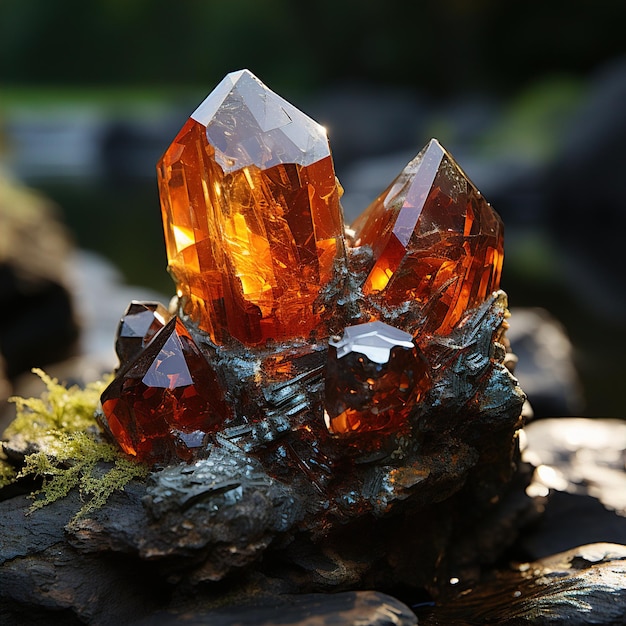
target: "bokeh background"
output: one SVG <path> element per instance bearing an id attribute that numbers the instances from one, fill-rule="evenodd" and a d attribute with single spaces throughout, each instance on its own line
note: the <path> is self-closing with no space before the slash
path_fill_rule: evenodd
<path id="1" fill-rule="evenodd" d="M 344 205 L 349 220 L 358 214 L 433 135 L 449 149 L 506 223 L 506 255 L 503 285 L 514 307 L 543 307 L 563 325 L 574 346 L 573 360 L 581 382 L 581 394 L 572 392 L 570 410 L 582 415 L 623 417 L 626 296 L 623 259 L 626 205 L 626 3 L 617 0 L 585 1 L 502 2 L 497 0 L 384 1 L 326 0 L 305 3 L 286 0 L 172 1 L 160 0 L 2 0 L 0 7 L 0 123 L 2 174 L 41 192 L 54 203 L 77 248 L 97 252 L 111 261 L 128 284 L 149 288 L 168 297 L 173 288 L 166 267 L 154 165 L 192 110 L 228 72 L 247 67 L 278 93 L 328 127 L 339 177 L 346 190 Z"/>

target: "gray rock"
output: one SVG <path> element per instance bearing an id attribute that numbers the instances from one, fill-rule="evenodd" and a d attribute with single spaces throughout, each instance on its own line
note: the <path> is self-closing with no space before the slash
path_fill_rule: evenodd
<path id="1" fill-rule="evenodd" d="M 563 327 L 556 318 L 543 308 L 512 308 L 509 323 L 510 327 L 506 334 L 513 352 L 517 357 L 515 374 L 526 394 L 532 407 L 535 417 L 554 417 L 580 414 L 583 407 L 582 386 L 575 366 L 574 349 Z"/>
<path id="2" fill-rule="evenodd" d="M 452 599 L 440 607 L 436 607 L 419 622 L 427 626 L 465 626 L 479 624 L 521 625 L 525 624 L 578 626 L 594 624 L 610 625 L 623 624 L 626 620 L 626 545 L 599 543 L 584 546 L 530 563 L 524 563 L 508 571 L 498 572 L 478 587 L 460 590 Z"/>

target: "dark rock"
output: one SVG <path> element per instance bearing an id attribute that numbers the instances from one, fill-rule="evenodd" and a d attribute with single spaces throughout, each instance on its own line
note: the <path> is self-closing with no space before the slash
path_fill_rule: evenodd
<path id="1" fill-rule="evenodd" d="M 556 625 L 623 624 L 626 619 L 626 545 L 601 543 L 584 546 L 530 563 L 525 563 L 509 571 L 498 572 L 475 588 L 462 589 L 446 603 L 429 611 L 418 623 L 428 626 L 466 626 L 482 624 L 519 625 L 523 624 Z"/>
<path id="2" fill-rule="evenodd" d="M 265 625 L 274 624 L 415 624 L 415 617 L 406 605 L 379 592 L 396 594 L 418 610 L 421 625 L 516 624 L 619 624 L 626 617 L 626 546 L 602 544 L 573 549 L 566 553 L 547 557 L 562 546 L 599 537 L 623 542 L 626 520 L 590 496 L 591 491 L 617 506 L 622 488 L 611 472 L 622 473 L 626 424 L 618 420 L 561 420 L 541 420 L 529 426 L 525 456 L 539 465 L 529 491 L 549 491 L 546 483 L 570 489 L 549 497 L 543 519 L 537 524 L 531 498 L 525 493 L 527 465 L 523 466 L 487 518 L 468 504 L 480 501 L 485 483 L 480 471 L 471 474 L 463 491 L 433 506 L 426 517 L 419 508 L 408 507 L 401 515 L 376 520 L 368 516 L 317 543 L 293 527 L 300 515 L 287 498 L 283 513 L 264 506 L 257 496 L 277 502 L 270 489 L 281 488 L 248 461 L 230 468 L 221 479 L 208 468 L 181 465 L 153 475 L 151 487 L 134 482 L 96 513 L 66 525 L 81 505 L 76 493 L 25 517 L 30 500 L 19 496 L 0 503 L 0 618 L 11 624 L 139 623 L 160 625 L 172 623 Z M 424 609 L 424 591 L 405 582 L 435 575 L 430 565 L 442 540 L 450 547 L 438 572 L 440 579 L 434 607 Z M 529 521 L 532 527 L 519 539 L 514 552 L 538 560 L 508 569 L 492 570 L 494 560 Z M 227 563 L 225 555 L 240 546 L 238 574 L 208 584 L 214 563 Z M 254 524 L 260 529 L 274 527 L 279 532 L 269 550 L 262 534 L 254 547 Z M 293 591 L 312 585 L 339 593 L 293 595 Z M 264 560 L 250 567 L 256 549 L 264 550 Z M 377 592 L 342 591 L 349 586 L 372 588 Z M 247 502 L 258 511 L 247 520 Z M 185 565 L 194 575 L 181 577 Z M 367 562 L 374 557 L 375 569 Z"/>
<path id="3" fill-rule="evenodd" d="M 274 626 L 279 624 L 286 626 L 334 626 L 340 624 L 361 624 L 371 626 L 412 626 L 417 624 L 417 618 L 409 608 L 393 597 L 374 591 L 358 591 L 333 594 L 310 594 L 294 596 L 271 597 L 262 602 L 245 606 L 237 605 L 214 609 L 196 609 L 190 622 L 189 610 L 183 607 L 171 612 L 160 612 L 132 624 L 139 626 L 164 626 L 172 624 L 188 624 L 212 626 Z"/>
<path id="4" fill-rule="evenodd" d="M 40 366 L 66 358 L 73 352 L 78 334 L 78 327 L 73 315 L 72 301 L 68 285 L 67 263 L 70 246 L 69 238 L 55 217 L 53 208 L 43 199 L 4 177 L 0 177 L 0 215 L 2 235 L 0 250 L 0 353 L 3 357 L 6 376 L 10 379 L 35 366 Z"/>
<path id="5" fill-rule="evenodd" d="M 624 470 L 626 458 L 626 421 L 617 419 L 566 418 L 555 420 L 542 420 L 531 423 L 525 431 L 527 446 L 524 453 L 526 460 L 538 468 L 534 479 L 545 488 L 593 497 L 600 501 L 607 509 L 616 511 L 620 515 L 626 515 L 626 474 Z"/>
<path id="6" fill-rule="evenodd" d="M 562 325 L 547 310 L 536 308 L 512 308 L 509 322 L 510 326 L 507 335 L 512 351 L 516 356 L 515 375 L 525 392 L 532 407 L 535 417 L 555 417 L 579 414 L 583 407 L 582 389 L 574 361 L 574 349 Z"/>
<path id="7" fill-rule="evenodd" d="M 561 418 L 532 422 L 525 430 L 526 447 L 523 454 L 525 459 L 536 467 L 534 479 L 529 488 L 531 493 L 549 495 L 541 521 L 530 528 L 517 547 L 524 558 L 539 558 L 583 544 L 604 541 L 626 544 L 626 474 L 623 469 L 626 458 L 626 421 L 614 419 Z"/>
<path id="8" fill-rule="evenodd" d="M 80 554 L 66 542 L 64 531 L 69 515 L 80 506 L 78 495 L 72 494 L 64 500 L 55 502 L 42 511 L 26 516 L 30 503 L 24 496 L 0 502 L 0 578 L 0 616 L 6 624 L 77 624 L 81 623 L 118 624 L 156 609 L 161 601 L 163 592 L 163 583 L 155 577 L 149 564 L 138 562 L 131 563 L 125 556 L 113 553 L 92 555 Z"/>
<path id="9" fill-rule="evenodd" d="M 529 527 L 515 547 L 514 553 L 516 557 L 532 560 L 548 557 L 556 552 L 570 550 L 578 546 L 603 541 L 626 545 L 626 519 L 613 511 L 608 510 L 596 499 L 590 496 L 580 495 L 563 492 L 553 492 L 546 503 L 544 513 L 537 522 Z"/>
<path id="10" fill-rule="evenodd" d="M 26 517 L 31 502 L 25 495 L 0 502 L 0 536 L 2 540 L 0 544 L 0 565 L 26 555 L 41 552 L 56 544 L 64 541 L 64 529 L 69 520 L 67 516 L 67 508 L 70 502 L 78 500 L 75 496 L 70 497 L 68 502 L 58 502 L 46 511 L 46 515 L 37 515 Z"/>

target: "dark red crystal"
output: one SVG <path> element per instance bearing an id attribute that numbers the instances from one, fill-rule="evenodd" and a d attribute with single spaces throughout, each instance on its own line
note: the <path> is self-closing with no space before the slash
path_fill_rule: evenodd
<path id="1" fill-rule="evenodd" d="M 325 404 L 328 428 L 333 434 L 342 435 L 353 433 L 378 432 L 391 432 L 401 430 L 409 414 L 430 384 L 428 365 L 414 343 L 410 334 L 381 322 L 377 321 L 345 328 L 343 337 L 330 340 L 325 382 Z"/>
<path id="2" fill-rule="evenodd" d="M 216 374 L 199 350 L 179 318 L 173 318 L 156 336 L 144 351 L 124 369 L 102 394 L 102 407 L 108 429 L 125 452 L 141 460 L 163 461 L 176 456 L 188 461 L 189 456 L 185 451 L 198 448 L 199 433 L 211 433 L 222 427 L 231 415 L 231 409 L 225 400 L 221 385 Z"/>
<path id="3" fill-rule="evenodd" d="M 172 316 L 163 305 L 157 302 L 139 301 L 132 301 L 129 305 L 121 319 L 118 328 L 115 349 L 122 365 L 129 363 L 147 346 L 154 337 L 170 320 Z"/>

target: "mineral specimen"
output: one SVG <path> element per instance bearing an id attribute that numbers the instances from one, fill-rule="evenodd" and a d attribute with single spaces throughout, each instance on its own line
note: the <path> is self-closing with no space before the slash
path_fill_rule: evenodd
<path id="1" fill-rule="evenodd" d="M 295 469 L 325 499 L 347 465 L 361 464 L 373 454 L 407 462 L 417 478 L 433 471 L 411 461 L 418 446 L 426 456 L 421 439 L 442 405 L 448 412 L 446 429 L 457 422 L 456 410 L 471 416 L 470 405 L 488 414 L 505 414 L 505 431 L 517 427 L 520 394 L 502 364 L 504 349 L 498 343 L 507 306 L 503 294 L 498 295 L 503 245 L 500 219 L 445 150 L 433 139 L 354 224 L 355 235 L 346 249 L 337 182 L 324 129 L 268 89 L 247 70 L 228 75 L 192 115 L 158 164 L 159 182 L 169 267 L 177 286 L 179 315 L 154 335 L 167 314 L 151 305 L 132 304 L 121 325 L 117 348 L 122 362 L 116 379 L 102 396 L 103 423 L 125 452 L 149 462 L 205 459 L 215 446 L 234 446 L 260 461 L 270 477 L 293 482 Z M 413 479 L 365 476 L 354 480 L 375 480 L 385 485 L 371 494 L 341 495 L 326 504 L 326 518 L 359 515 L 368 509 L 383 511 Z M 497 395 L 483 397 L 481 389 L 495 387 L 499 378 Z"/>
<path id="2" fill-rule="evenodd" d="M 320 311 L 313 306 L 321 288 L 331 277 L 335 260 L 344 256 L 344 228 L 339 202 L 339 190 L 324 129 L 266 87 L 247 70 L 228 74 L 191 116 L 160 161 L 158 173 L 169 268 L 175 280 L 183 311 L 219 345 L 235 339 L 249 346 L 268 341 L 305 337 L 320 324 Z"/>

